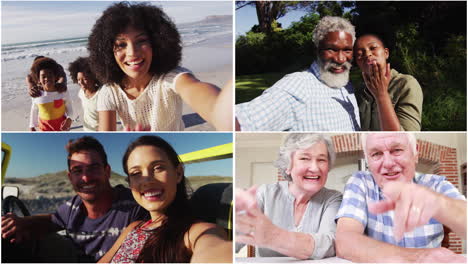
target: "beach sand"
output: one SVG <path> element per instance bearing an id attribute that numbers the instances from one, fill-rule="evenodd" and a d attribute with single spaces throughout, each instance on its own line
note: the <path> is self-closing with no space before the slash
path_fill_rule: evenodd
<path id="1" fill-rule="evenodd" d="M 211 83 L 221 88 L 233 77 L 232 34 L 224 34 L 209 39 L 192 46 L 184 47 L 181 66 L 191 70 L 197 78 L 203 81 Z M 29 131 L 29 122 L 31 103 L 31 99 L 28 94 L 25 79 L 33 60 L 32 58 L 26 58 L 8 61 L 2 61 L 2 125 L 2 131 Z M 83 113 L 80 100 L 78 97 L 79 85 L 72 83 L 71 77 L 67 74 L 68 89 L 72 98 L 73 109 L 75 120 L 72 124 L 72 131 L 78 131 L 82 130 L 81 117 Z M 214 127 L 206 122 L 199 124 L 202 120 L 194 115 L 188 115 L 194 112 L 190 107 L 184 104 L 183 110 L 183 114 L 187 116 L 183 119 L 193 125 L 185 129 L 188 131 L 213 131 Z M 54 59 L 67 70 L 69 63 L 78 57 L 88 55 L 86 50 L 81 49 L 71 53 L 54 54 L 50 56 Z"/>

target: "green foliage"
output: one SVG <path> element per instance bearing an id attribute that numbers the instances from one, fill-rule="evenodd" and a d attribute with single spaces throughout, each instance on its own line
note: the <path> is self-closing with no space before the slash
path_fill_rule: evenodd
<path id="1" fill-rule="evenodd" d="M 466 131 L 466 36 L 451 36 L 447 41 L 440 54 L 430 53 L 425 49 L 423 49 L 425 43 L 419 34 L 418 28 L 416 24 L 411 24 L 397 31 L 396 36 L 397 43 L 395 55 L 392 60 L 398 67 L 399 71 L 412 75 L 417 79 L 423 90 L 424 97 L 422 121 L 422 129 L 436 131 Z"/>
<path id="2" fill-rule="evenodd" d="M 237 104 L 249 101 L 262 94 L 264 90 L 270 87 L 285 75 L 287 73 L 281 72 L 274 72 L 276 73 L 271 73 L 248 75 L 236 76 L 236 96 L 235 101 Z"/>
<path id="3" fill-rule="evenodd" d="M 408 2 L 396 1 L 343 1 L 333 2 L 311 1 L 301 7 L 310 11 L 309 15 L 302 17 L 300 21 L 293 23 L 289 28 L 281 30 L 276 26 L 274 31 L 268 34 L 249 32 L 244 36 L 240 36 L 236 42 L 236 103 L 248 101 L 261 94 L 264 90 L 272 85 L 269 80 L 273 74 L 281 77 L 286 73 L 305 69 L 316 57 L 316 50 L 312 42 L 312 32 L 321 17 L 325 15 L 338 15 L 346 18 L 353 22 L 358 34 L 373 33 L 382 36 L 390 51 L 390 62 L 392 67 L 404 74 L 409 74 L 415 77 L 422 87 L 424 96 L 422 119 L 422 129 L 432 131 L 466 131 L 466 91 L 467 87 L 466 46 L 466 23 L 459 23 L 466 20 L 466 2 L 412 1 Z M 353 67 L 350 78 L 356 90 L 356 96 L 359 96 L 362 79 L 358 67 Z"/>
<path id="4" fill-rule="evenodd" d="M 255 74 L 265 72 L 274 72 L 283 71 L 291 67 L 297 69 L 303 68 L 310 64 L 315 56 L 315 49 L 312 42 L 312 31 L 319 19 L 319 15 L 311 14 L 302 18 L 300 22 L 293 23 L 288 29 L 283 29 L 279 28 L 277 23 L 272 23 L 273 32 L 268 34 L 260 32 L 256 26 L 244 36 L 239 36 L 236 41 L 236 75 Z"/>

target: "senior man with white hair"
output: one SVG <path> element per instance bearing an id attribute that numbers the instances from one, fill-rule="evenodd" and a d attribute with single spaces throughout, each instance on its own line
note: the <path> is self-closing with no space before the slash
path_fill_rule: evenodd
<path id="1" fill-rule="evenodd" d="M 356 262 L 461 262 L 466 263 L 466 258 L 440 246 L 444 235 L 443 224 L 448 227 L 463 238 L 466 239 L 466 208 L 467 204 L 464 196 L 443 176 L 416 173 L 416 164 L 418 160 L 418 154 L 416 140 L 412 133 L 374 133 L 372 134 L 362 134 L 361 141 L 370 172 L 358 172 L 352 175 L 346 185 L 341 206 L 336 217 L 337 221 L 336 246 L 337 256 Z"/>
<path id="2" fill-rule="evenodd" d="M 255 131 L 355 131 L 360 129 L 359 111 L 353 89 L 349 81 L 349 73 L 353 56 L 353 46 L 355 39 L 355 31 L 354 26 L 344 18 L 326 16 L 321 19 L 315 28 L 313 34 L 313 41 L 318 50 L 318 56 L 317 61 L 313 63 L 307 71 L 288 74 L 258 97 L 249 102 L 236 105 L 236 130 Z"/>

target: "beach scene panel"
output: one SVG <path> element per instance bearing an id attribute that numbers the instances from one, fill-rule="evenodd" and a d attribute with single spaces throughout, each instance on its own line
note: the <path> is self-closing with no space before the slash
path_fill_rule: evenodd
<path id="1" fill-rule="evenodd" d="M 2 48 L 1 53 L 2 127 L 2 131 L 29 131 L 29 124 L 31 101 L 25 80 L 35 57 L 40 55 L 52 58 L 65 68 L 67 75 L 67 86 L 72 100 L 74 116 L 72 126 L 72 131 L 82 130 L 82 119 L 83 111 L 78 97 L 79 85 L 73 83 L 67 69 L 69 64 L 77 58 L 88 56 L 87 45 L 88 35 L 95 21 L 112 2 L 2 2 Z M 232 2 L 225 1 L 221 2 L 151 2 L 164 10 L 177 26 L 183 42 L 183 54 L 181 66 L 191 70 L 198 79 L 214 84 L 221 88 L 233 77 L 232 64 L 233 60 L 232 13 Z M 188 106 L 184 105 L 183 111 L 186 130 L 198 131 L 215 129 L 203 120 Z M 37 12 L 38 8 L 44 8 L 45 12 Z"/>

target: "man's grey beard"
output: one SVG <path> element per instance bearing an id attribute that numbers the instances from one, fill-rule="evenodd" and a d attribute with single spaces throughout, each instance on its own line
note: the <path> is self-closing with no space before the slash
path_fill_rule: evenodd
<path id="1" fill-rule="evenodd" d="M 320 71 L 320 79 L 326 84 L 330 87 L 335 88 L 340 88 L 345 86 L 349 81 L 349 73 L 352 65 L 351 63 L 347 61 L 342 64 L 341 65 L 334 62 L 329 61 L 323 62 L 319 57 L 318 62 L 318 63 Z M 332 67 L 338 67 L 340 66 L 344 66 L 345 70 L 343 73 L 335 74 L 328 70 Z"/>

